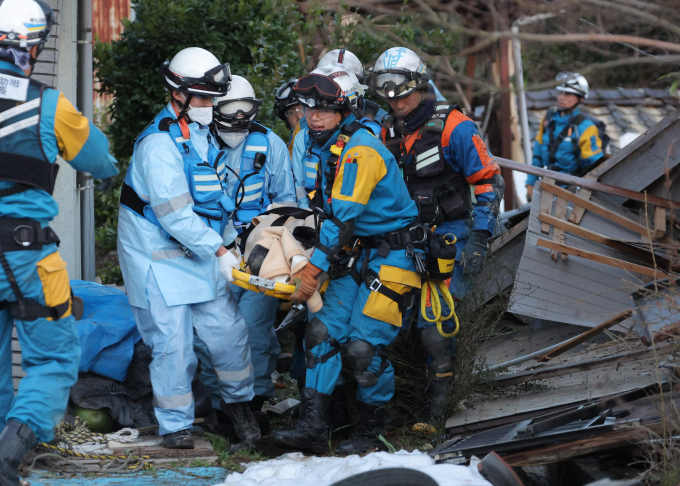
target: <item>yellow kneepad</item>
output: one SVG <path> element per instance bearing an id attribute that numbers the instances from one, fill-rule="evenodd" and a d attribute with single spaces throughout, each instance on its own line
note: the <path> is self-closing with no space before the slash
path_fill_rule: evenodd
<path id="1" fill-rule="evenodd" d="M 396 302 L 378 292 L 371 292 L 363 310 L 364 314 L 375 319 L 400 327 L 402 324 L 402 315 Z M 404 294 L 412 288 L 420 288 L 421 282 L 420 276 L 414 272 L 391 266 L 382 265 L 379 274 L 379 281 L 388 288 L 400 294 Z"/>
<path id="2" fill-rule="evenodd" d="M 71 313 L 72 308 L 70 282 L 66 268 L 67 264 L 61 257 L 58 252 L 54 252 L 43 259 L 36 263 L 38 273 L 42 283 L 46 307 L 55 307 L 68 301 L 69 305 L 66 311 L 60 317 L 68 317 Z M 49 321 L 53 318 L 47 318 Z"/>

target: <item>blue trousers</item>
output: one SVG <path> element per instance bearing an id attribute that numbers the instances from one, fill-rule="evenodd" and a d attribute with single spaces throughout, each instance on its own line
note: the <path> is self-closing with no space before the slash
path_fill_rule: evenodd
<path id="1" fill-rule="evenodd" d="M 35 434 L 39 442 L 51 441 L 54 437 L 53 429 L 62 418 L 67 405 L 70 387 L 76 382 L 80 357 L 80 344 L 74 318 L 69 313 L 57 321 L 40 318 L 30 321 L 13 320 L 7 307 L 0 311 L 0 430 L 9 419 L 27 425 Z M 43 305 L 55 306 L 58 302 L 46 302 L 45 295 L 50 299 L 55 295 L 55 286 L 68 288 L 69 282 L 64 261 L 52 256 L 52 265 L 43 266 L 43 259 L 56 251 L 56 245 L 49 245 L 41 250 L 8 252 L 6 257 L 25 298 L 34 300 Z M 21 366 L 26 375 L 21 379 L 16 397 L 13 390 L 11 337 L 14 321 L 21 349 Z M 15 301 L 16 297 L 10 287 L 5 273 L 0 269 L 0 301 Z M 42 272 L 42 278 L 38 271 L 39 265 Z"/>
<path id="2" fill-rule="evenodd" d="M 194 419 L 194 402 L 191 386 L 198 362 L 194 349 L 194 333 L 206 346 L 219 396 L 228 404 L 252 400 L 254 376 L 248 339 L 248 331 L 235 299 L 225 286 L 221 287 L 215 300 L 196 304 L 168 306 L 165 302 L 153 272 L 149 271 L 146 288 L 148 309 L 131 307 L 143 341 L 151 347 L 153 360 L 150 366 L 150 375 L 153 388 L 155 413 L 159 423 L 159 434 L 164 435 L 191 427 Z"/>
<path id="3" fill-rule="evenodd" d="M 281 348 L 274 330 L 274 324 L 279 303 L 277 299 L 230 284 L 229 288 L 231 293 L 238 302 L 239 309 L 247 325 L 251 355 L 254 371 L 254 395 L 268 397 L 274 394 L 274 385 L 271 379 L 271 374 L 275 371 Z M 211 361 L 208 355 L 206 345 L 199 339 L 195 339 L 195 351 L 201 362 L 200 379 L 209 391 L 214 408 L 219 409 L 219 402 L 220 396 L 215 375 L 211 371 Z"/>
<path id="4" fill-rule="evenodd" d="M 330 282 L 323 299 L 324 306 L 318 313 L 310 314 L 310 320 L 316 318 L 322 321 L 328 329 L 328 335 L 342 345 L 349 341 L 360 340 L 368 341 L 376 350 L 390 345 L 399 333 L 400 327 L 368 316 L 365 312 L 370 312 L 367 303 L 372 292 L 365 284 L 357 285 L 351 275 Z M 331 394 L 339 378 L 342 364 L 340 354 L 336 354 L 325 362 L 316 364 L 314 368 L 306 370 L 306 387 L 312 388 L 322 393 Z M 365 388 L 359 387 L 357 395 L 358 400 L 368 404 L 384 405 L 393 397 L 395 388 L 393 366 L 389 362 L 375 385 Z M 384 258 L 377 255 L 375 250 L 370 250 L 370 254 L 368 268 L 379 274 L 382 265 L 395 267 L 414 272 L 415 266 L 413 260 L 406 257 L 404 250 L 392 251 Z M 311 349 L 311 353 L 317 358 L 333 350 L 329 339 Z M 369 371 L 379 372 L 383 359 L 375 354 L 368 368 Z M 368 253 L 364 250 L 358 263 L 360 269 Z"/>

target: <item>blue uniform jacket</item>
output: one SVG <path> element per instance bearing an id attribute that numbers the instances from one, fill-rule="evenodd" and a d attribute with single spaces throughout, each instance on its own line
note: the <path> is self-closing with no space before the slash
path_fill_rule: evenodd
<path id="1" fill-rule="evenodd" d="M 582 169 L 588 166 L 603 156 L 602 145 L 597 128 L 590 120 L 584 119 L 571 134 L 565 137 L 559 145 L 556 152 L 553 170 L 570 174 L 576 174 Z M 549 121 L 544 118 L 539 129 L 534 145 L 532 165 L 543 168 L 550 165 L 549 155 L 550 145 L 549 131 L 547 125 Z M 556 112 L 552 119 L 555 123 L 554 134 L 555 140 L 573 117 L 579 114 L 581 110 L 577 108 L 569 114 L 561 115 Z M 534 175 L 527 175 L 527 185 L 533 186 L 538 177 Z M 578 146 L 577 153 L 574 149 L 575 140 Z"/>
<path id="2" fill-rule="evenodd" d="M 418 214 L 417 207 L 410 197 L 399 168 L 393 156 L 381 142 L 371 133 L 364 129 L 359 129 L 349 140 L 340 157 L 338 170 L 332 191 L 331 204 L 324 200 L 324 210 L 343 222 L 354 222 L 356 236 L 377 236 L 404 228 L 414 221 Z M 327 247 L 338 246 L 338 226 L 330 220 L 326 220 L 321 227 L 320 242 Z M 315 249 L 310 262 L 323 270 L 328 270 L 330 264 L 325 253 Z M 324 167 L 331 154 L 330 149 L 337 140 L 339 129 L 320 150 L 321 163 Z M 342 125 L 350 124 L 356 119 L 350 115 L 343 120 Z M 323 174 L 321 191 L 325 190 L 327 177 Z"/>

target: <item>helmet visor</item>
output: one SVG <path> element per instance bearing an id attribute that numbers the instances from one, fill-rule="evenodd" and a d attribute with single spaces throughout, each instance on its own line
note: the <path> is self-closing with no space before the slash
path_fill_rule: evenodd
<path id="1" fill-rule="evenodd" d="M 418 86 L 418 82 L 410 71 L 394 69 L 390 69 L 373 72 L 369 79 L 369 86 L 381 97 L 395 99 L 406 95 Z"/>
<path id="2" fill-rule="evenodd" d="M 225 125 L 229 128 L 240 128 L 248 126 L 258 113 L 260 104 L 260 100 L 249 98 L 245 99 L 226 100 L 218 103 L 214 111 L 215 120 L 218 122 L 218 128 L 220 128 L 220 123 Z"/>
<path id="3" fill-rule="evenodd" d="M 186 92 L 198 95 L 214 96 L 218 96 L 227 92 L 229 88 L 231 80 L 231 76 L 230 67 L 228 63 L 216 66 L 208 71 L 200 78 L 177 75 L 169 69 L 169 61 L 166 60 L 161 67 L 161 71 L 165 73 L 165 76 L 170 83 L 170 87 L 179 91 Z"/>

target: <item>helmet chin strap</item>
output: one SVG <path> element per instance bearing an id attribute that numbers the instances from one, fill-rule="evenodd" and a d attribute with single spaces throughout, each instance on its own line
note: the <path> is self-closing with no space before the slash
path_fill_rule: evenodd
<path id="1" fill-rule="evenodd" d="M 191 99 L 192 99 L 193 95 L 189 93 L 188 95 L 184 93 L 182 93 L 185 98 L 185 101 L 181 107 L 180 111 L 176 119 L 177 120 L 172 120 L 169 124 L 179 123 L 187 114 L 188 110 L 189 111 Z"/>

